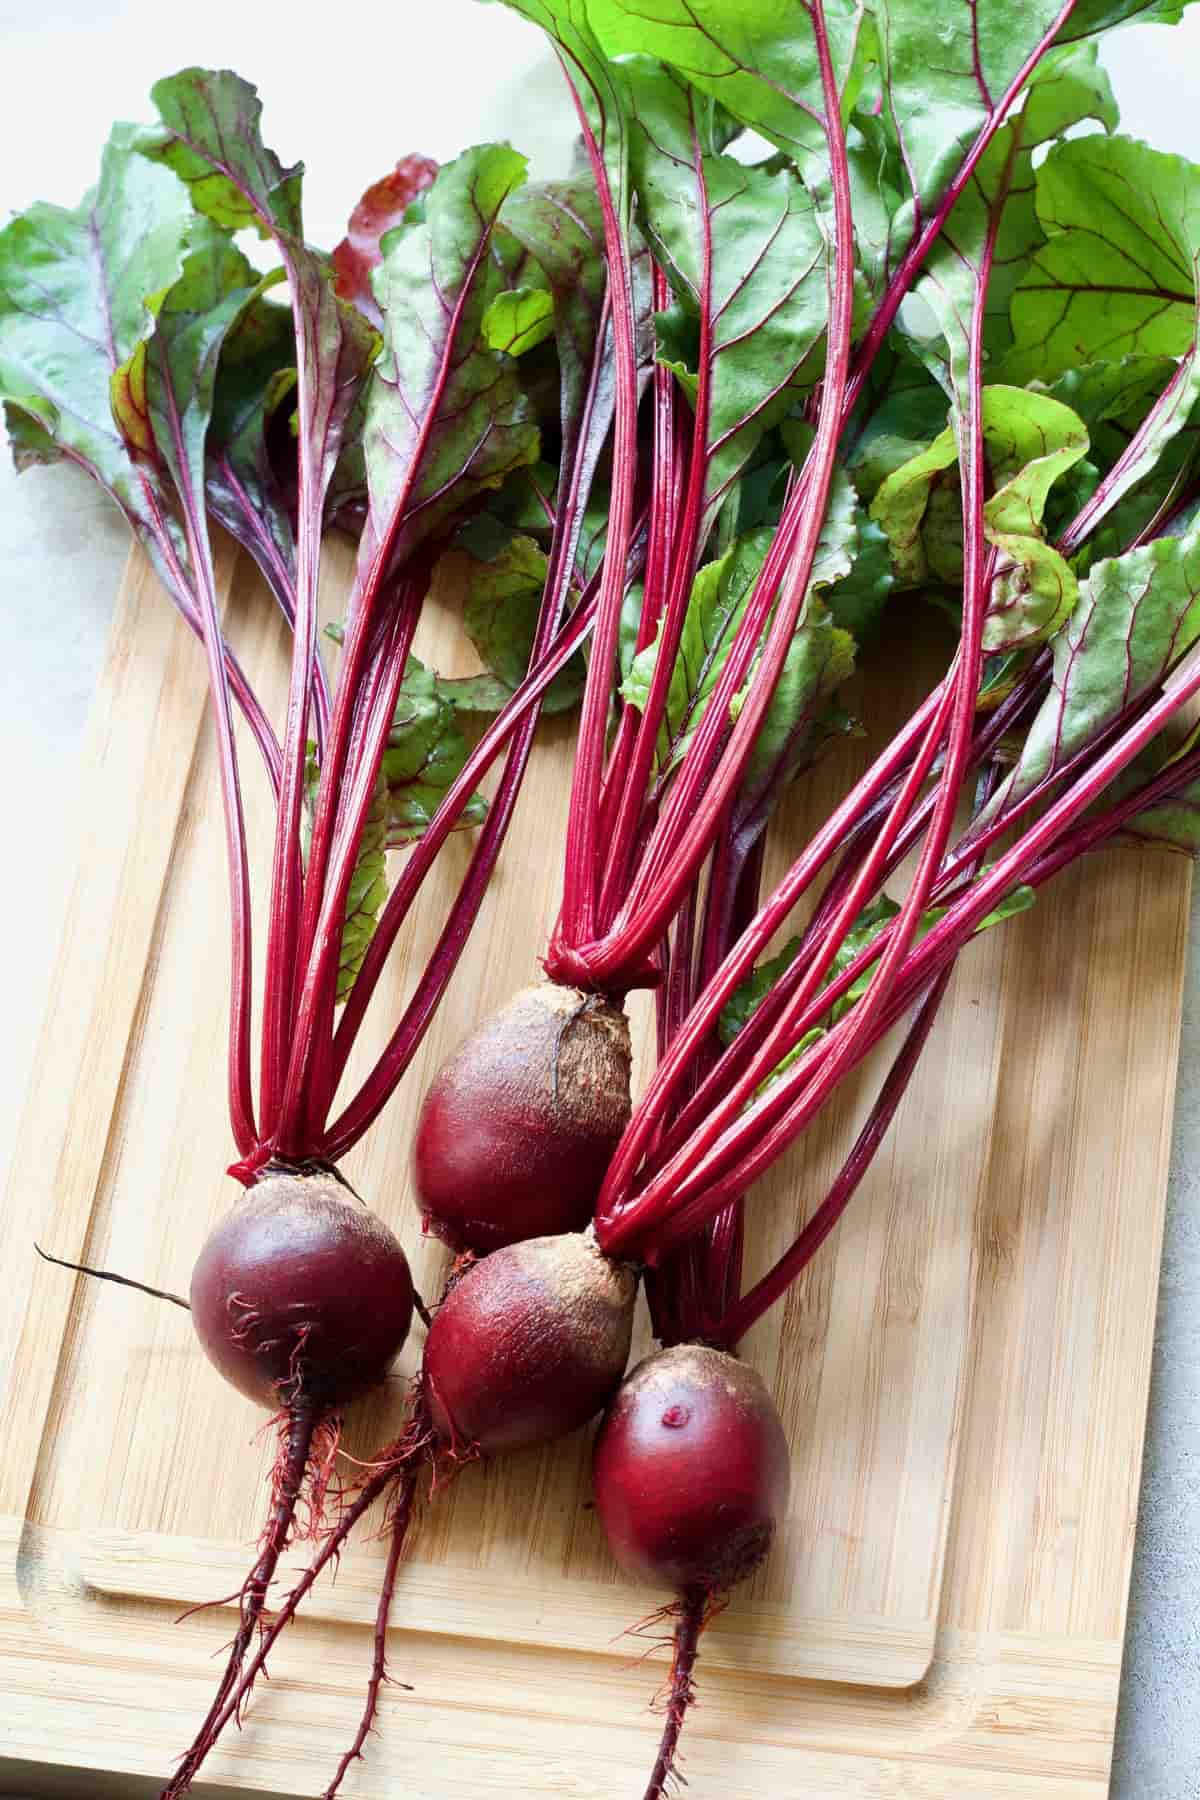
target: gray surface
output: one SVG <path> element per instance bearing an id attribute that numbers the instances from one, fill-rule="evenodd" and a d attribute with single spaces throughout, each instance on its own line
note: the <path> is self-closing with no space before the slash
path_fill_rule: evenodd
<path id="1" fill-rule="evenodd" d="M 1200 1794 L 1200 1319 L 1200 881 L 1194 897 L 1169 1196 L 1148 1426 L 1111 1794 L 1121 1800 L 1189 1800 Z"/>
<path id="2" fill-rule="evenodd" d="M 369 58 L 356 75 L 354 145 L 340 134 L 346 111 L 326 103 L 320 59 L 305 58 L 303 36 L 281 24 L 294 9 L 212 0 L 202 13 L 135 0 L 114 7 L 64 0 L 11 8 L 0 2 L 0 55 L 22 78 L 9 84 L 0 118 L 0 219 L 35 196 L 72 203 L 91 179 L 98 142 L 112 117 L 143 115 L 141 97 L 153 76 L 189 61 L 234 59 L 268 90 L 273 136 L 286 152 L 303 147 L 317 178 L 310 224 L 315 239 L 333 241 L 344 197 L 401 151 L 418 144 L 442 155 L 473 137 L 512 130 L 528 147 L 530 121 L 537 121 L 542 157 L 552 155 L 554 134 L 545 121 L 545 65 L 513 75 L 530 42 L 498 8 L 480 12 L 466 0 L 439 0 L 424 28 L 476 45 L 475 67 L 454 87 L 405 83 L 404 142 L 394 143 L 396 63 Z M 0 673 L 0 763 L 8 844 L 20 846 L 20 876 L 0 885 L 0 918 L 10 950 L 0 1058 L 0 1179 L 22 1094 L 71 870 L 71 783 L 90 694 L 97 678 L 126 540 L 123 527 L 85 480 L 70 470 L 34 471 L 17 484 L 0 456 L 0 616 L 5 628 Z M 1193 932 L 1153 1388 L 1113 1789 L 1114 1800 L 1193 1800 L 1200 1790 L 1200 1230 L 1200 934 Z M 1140 28 L 1122 33 L 1109 60 L 1127 125 L 1165 148 L 1200 156 L 1196 119 L 1200 9 L 1176 32 Z M 395 17 L 394 9 L 365 3 L 357 14 L 361 40 Z M 59 83 L 55 132 L 47 133 L 39 115 L 50 83 Z"/>

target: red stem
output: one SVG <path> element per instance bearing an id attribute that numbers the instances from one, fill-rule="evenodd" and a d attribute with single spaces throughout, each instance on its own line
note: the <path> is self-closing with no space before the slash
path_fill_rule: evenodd
<path id="1" fill-rule="evenodd" d="M 953 972 L 950 966 L 939 975 L 924 1002 L 886 1078 L 877 1101 L 833 1185 L 792 1246 L 750 1290 L 725 1312 L 711 1333 L 719 1346 L 735 1351 L 738 1342 L 771 1307 L 810 1262 L 838 1222 L 870 1166 L 889 1129 L 927 1041 Z"/>
<path id="2" fill-rule="evenodd" d="M 338 831 L 331 847 L 323 895 L 293 1032 L 287 1079 L 274 1145 L 284 1157 L 301 1157 L 312 1149 L 308 1134 L 311 1073 L 320 1040 L 331 1034 L 347 900 L 366 823 L 375 801 L 378 778 L 394 721 L 399 694 L 423 600 L 424 588 L 409 580 L 403 600 L 393 618 L 362 728 L 361 742 L 350 766 L 354 771 L 339 797 Z"/>
<path id="3" fill-rule="evenodd" d="M 662 612 L 661 596 L 665 596 L 671 546 L 675 539 L 683 485 L 683 446 L 677 426 L 677 400 L 674 374 L 658 361 L 652 371 L 653 425 L 652 478 L 643 601 L 639 616 L 634 654 L 639 654 L 652 643 Z M 603 841 L 611 843 L 617 811 L 627 788 L 628 774 L 640 722 L 636 707 L 622 706 L 605 774 L 601 806 L 601 833 Z M 655 265 L 652 276 L 655 311 L 665 310 L 671 292 L 662 271 Z"/>
<path id="4" fill-rule="evenodd" d="M 426 873 L 477 787 L 528 709 L 537 703 L 547 687 L 584 642 L 594 622 L 595 600 L 593 582 L 568 622 L 557 634 L 553 647 L 535 673 L 526 678 L 488 728 L 440 802 L 431 824 L 413 848 L 383 909 L 365 959 L 345 1004 L 334 1040 L 334 1079 L 340 1080 L 355 1037 L 383 967 Z M 383 1075 L 386 1051 L 370 1080 Z M 345 1123 L 353 1109 L 349 1108 L 334 1130 Z"/>
<path id="5" fill-rule="evenodd" d="M 662 1172 L 634 1199 L 597 1222 L 597 1236 L 608 1254 L 629 1255 L 635 1242 L 640 1256 L 652 1242 L 655 1253 L 700 1228 L 731 1196 L 759 1177 L 807 1125 L 848 1068 L 840 1068 L 836 1052 L 854 1016 L 853 1010 L 743 1114 L 699 1166 L 682 1178 Z M 1080 815 L 1200 690 L 1200 657 L 1188 654 L 1155 703 L 974 883 L 913 950 L 892 988 L 888 1013 L 876 1023 L 875 1039 L 888 1029 L 891 1022 L 957 952 L 989 913 L 1033 870 L 1044 880 L 1039 863 Z M 861 1061 L 871 1046 L 860 1041 L 854 1062 Z"/>
<path id="6" fill-rule="evenodd" d="M 842 844 L 862 808 L 871 803 L 904 767 L 940 705 L 941 686 L 927 698 L 889 746 L 879 756 L 852 793 L 829 816 L 726 958 L 721 970 L 698 999 L 675 1040 L 660 1063 L 610 1165 L 598 1203 L 597 1216 L 605 1216 L 623 1194 L 652 1139 L 665 1120 L 677 1083 L 692 1057 L 716 1027 L 722 1009 L 749 974 L 770 939 Z"/>
<path id="7" fill-rule="evenodd" d="M 233 495 L 248 532 L 259 548 L 255 559 L 274 596 L 290 632 L 295 630 L 296 600 L 295 580 L 269 528 L 249 497 L 228 456 L 220 458 L 221 477 Z M 322 757 L 329 720 L 331 701 L 328 676 L 318 649 L 314 655 L 312 697 L 318 758 Z"/>
<path id="8" fill-rule="evenodd" d="M 738 1342 L 781 1296 L 817 1253 L 847 1207 L 884 1140 L 922 1054 L 951 978 L 954 966 L 949 964 L 935 980 L 893 1063 L 870 1114 L 825 1200 L 806 1224 L 794 1243 L 747 1295 L 739 1299 L 735 1288 L 728 1292 L 722 1315 L 712 1329 L 712 1341 L 735 1353 Z M 981 782 L 978 811 L 995 788 L 999 770 L 993 763 Z M 978 872 L 978 860 L 972 865 L 972 875 Z"/>
<path id="9" fill-rule="evenodd" d="M 264 984 L 260 1082 L 260 1119 L 264 1140 L 272 1137 L 285 1080 L 298 977 L 299 926 L 304 877 L 300 831 L 307 761 L 308 723 L 318 636 L 318 591 L 322 525 L 323 491 L 318 471 L 314 466 L 313 398 L 308 357 L 302 350 L 297 358 L 298 476 L 298 508 L 296 550 L 296 605 L 287 712 L 283 737 L 283 760 L 271 880 Z M 297 341 L 302 347 L 307 343 L 299 281 L 291 270 Z"/>
<path id="10" fill-rule="evenodd" d="M 207 660 L 216 732 L 230 898 L 230 1008 L 227 1079 L 231 1127 L 239 1151 L 244 1155 L 254 1147 L 256 1134 L 250 1047 L 252 1020 L 252 928 L 249 868 L 239 764 L 230 703 L 230 687 L 217 606 L 215 575 L 208 535 L 195 524 L 204 515 L 197 508 L 173 386 L 168 376 L 163 382 L 163 393 L 175 447 L 175 469 L 188 552 L 196 578 L 203 639 Z"/>
<path id="11" fill-rule="evenodd" d="M 629 765 L 621 771 L 617 816 L 610 832 L 606 832 L 609 849 L 597 914 L 600 929 L 608 928 L 627 889 L 629 864 L 643 810 L 651 767 L 668 699 L 696 567 L 702 549 L 701 525 L 710 455 L 708 443 L 712 347 L 711 286 L 712 250 L 711 219 L 703 161 L 693 122 L 693 152 L 697 210 L 701 231 L 701 263 L 699 299 L 700 338 L 688 477 L 681 522 L 664 566 L 668 585 L 659 630 L 658 648 L 646 701 L 639 715 Z M 626 713 L 639 711 L 627 702 Z"/>
<path id="12" fill-rule="evenodd" d="M 821 1076 L 831 1084 L 857 1061 L 858 1045 L 872 1039 L 873 1025 L 884 1008 L 895 973 L 908 954 L 945 854 L 970 757 L 982 658 L 983 635 L 994 556 L 989 553 L 984 534 L 985 466 L 982 402 L 985 306 L 1001 211 L 994 208 L 977 270 L 969 332 L 967 388 L 960 429 L 959 456 L 964 538 L 963 623 L 956 670 L 951 683 L 953 709 L 947 751 L 930 825 L 910 887 L 868 991 L 850 1013 L 850 1024 Z M 842 929 L 847 929 L 857 913 L 850 913 Z"/>
<path id="13" fill-rule="evenodd" d="M 825 371 L 815 437 L 808 457 L 805 500 L 794 535 L 781 527 L 759 578 L 726 661 L 646 849 L 626 900 L 606 937 L 578 952 L 580 962 L 595 986 L 613 985 L 644 960 L 663 933 L 712 843 L 726 802 L 738 784 L 778 680 L 806 594 L 825 512 L 841 425 L 851 343 L 854 245 L 848 166 L 837 91 L 820 0 L 813 13 L 825 106 L 834 208 L 834 257 Z M 741 692 L 752 664 L 761 659 L 732 731 L 728 724 L 735 697 Z"/>
<path id="14" fill-rule="evenodd" d="M 866 808 L 843 853 L 851 858 L 843 881 L 841 869 L 831 880 L 805 934 L 800 953 L 780 977 L 712 1069 L 708 1071 L 657 1143 L 646 1172 L 655 1172 L 686 1141 L 690 1132 L 704 1121 L 775 1025 L 806 975 L 811 945 L 824 937 L 833 914 L 862 859 L 856 856 L 858 833 L 872 828 L 882 808 L 893 803 L 886 793 L 872 807 Z M 773 1039 L 774 1048 L 764 1060 L 761 1072 L 764 1076 L 859 980 L 883 952 L 891 927 L 885 928 L 835 980 L 817 994 L 799 1017 L 792 1016 L 788 1029 Z M 1027 671 L 1028 691 L 1015 693 L 989 717 L 972 748 L 972 764 L 989 756 L 1010 722 L 1034 700 L 1044 677 L 1041 659 Z M 923 831 L 937 798 L 932 792 L 915 808 L 880 872 L 880 883 L 886 880 Z M 972 846 L 973 853 L 981 853 L 1025 811 L 1036 805 L 1054 783 L 1047 781 L 987 828 Z M 945 865 L 932 898 L 939 899 L 961 876 L 967 857 L 961 850 Z M 971 826 L 963 841 L 971 843 Z"/>
<path id="15" fill-rule="evenodd" d="M 387 1102 L 420 1043 L 454 969 L 475 920 L 504 841 L 526 767 L 540 713 L 534 701 L 516 723 L 502 779 L 493 798 L 465 878 L 419 984 L 374 1071 L 335 1124 L 322 1146 L 324 1154 L 337 1161 L 357 1141 Z M 531 658 L 531 669 L 547 656 L 571 568 L 564 554 L 561 576 L 548 580 Z M 327 1116 L 344 1063 L 337 1065 L 337 1040 L 328 1088 L 321 1094 L 322 1120 Z M 358 983 L 349 996 L 353 1003 Z"/>
<path id="16" fill-rule="evenodd" d="M 563 931 L 569 943 L 589 940 L 595 933 L 598 872 L 598 812 L 613 671 L 615 665 L 633 519 L 633 506 L 637 469 L 637 356 L 632 285 L 623 221 L 619 221 L 604 162 L 581 97 L 563 63 L 602 211 L 612 324 L 615 390 L 614 440 L 609 519 L 592 651 L 582 705 L 567 828 L 562 913 Z"/>
<path id="17" fill-rule="evenodd" d="M 166 522 L 151 484 L 145 479 L 141 482 L 143 497 L 153 522 L 149 535 L 162 560 L 167 579 L 164 585 L 177 611 L 202 644 L 205 640 L 205 628 L 201 608 L 194 589 L 179 562 Z M 222 635 L 218 634 L 222 658 L 232 694 L 259 749 L 274 795 L 278 795 L 281 767 L 281 751 L 271 725 L 238 661 Z M 133 518 L 127 515 L 136 535 L 142 535 Z M 79 466 L 87 468 L 78 457 L 73 457 Z"/>

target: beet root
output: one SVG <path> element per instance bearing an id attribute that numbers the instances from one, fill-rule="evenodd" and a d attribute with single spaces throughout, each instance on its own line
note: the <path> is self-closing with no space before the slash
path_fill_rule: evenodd
<path id="1" fill-rule="evenodd" d="M 274 1470 L 271 1512 L 253 1565 L 242 1588 L 238 1627 L 211 1707 L 160 1800 L 178 1800 L 187 1793 L 228 1718 L 248 1691 L 242 1672 L 280 1557 L 293 1535 L 297 1508 L 305 1492 L 317 1512 L 329 1469 L 315 1442 L 342 1406 L 381 1381 L 408 1334 L 415 1300 L 408 1262 L 395 1236 L 333 1174 L 280 1172 L 267 1174 L 213 1231 L 196 1259 L 191 1286 L 192 1320 L 205 1352 L 224 1377 L 245 1396 L 282 1412 L 280 1453 Z"/>
<path id="2" fill-rule="evenodd" d="M 756 1372 L 729 1354 L 702 1346 L 682 1345 L 659 1352 L 640 1363 L 620 1388 L 602 1423 L 594 1448 L 593 1477 L 598 1509 L 614 1554 L 625 1569 L 649 1584 L 718 1593 L 748 1577 L 765 1559 L 788 1500 L 791 1464 L 783 1428 L 770 1394 Z"/>
<path id="3" fill-rule="evenodd" d="M 411 1272 L 404 1251 L 390 1230 L 332 1175 L 277 1173 L 260 1181 L 209 1236 L 194 1266 L 190 1294 L 193 1323 L 205 1352 L 222 1375 L 244 1395 L 266 1406 L 305 1404 L 322 1411 L 338 1408 L 381 1381 L 409 1333 L 414 1300 Z"/>
<path id="4" fill-rule="evenodd" d="M 617 1561 L 639 1580 L 676 1589 L 674 1653 L 662 1737 L 644 1800 L 662 1800 L 674 1770 L 683 1717 L 694 1696 L 693 1675 L 701 1631 L 727 1589 L 749 1576 L 765 1560 L 788 1502 L 791 1463 L 782 1424 L 768 1389 L 756 1373 L 732 1355 L 696 1344 L 665 1349 L 641 1362 L 619 1389 L 600 1426 L 593 1452 L 593 1480 L 598 1512 Z"/>
<path id="5" fill-rule="evenodd" d="M 530 1238 L 583 1229 L 589 1221 L 611 1156 L 630 1116 L 630 1037 L 625 1012 L 600 996 L 544 982 L 524 990 L 470 1035 L 437 1074 L 425 1097 L 414 1142 L 414 1178 L 426 1226 L 454 1248 L 482 1254 Z"/>
<path id="6" fill-rule="evenodd" d="M 549 1442 L 583 1425 L 603 1407 L 622 1377 L 629 1353 L 636 1280 L 632 1270 L 603 1256 L 589 1232 L 534 1239 L 499 1250 L 473 1265 L 451 1288 L 433 1319 L 424 1351 L 424 1389 L 435 1434 L 449 1449 L 491 1456 Z"/>

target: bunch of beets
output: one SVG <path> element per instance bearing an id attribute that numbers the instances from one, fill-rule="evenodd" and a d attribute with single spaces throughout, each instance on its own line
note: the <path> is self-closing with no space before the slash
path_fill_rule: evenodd
<path id="1" fill-rule="evenodd" d="M 595 1503 L 619 1563 L 672 1598 L 674 1658 L 649 1800 L 666 1790 L 706 1620 L 767 1556 L 788 1504 L 790 1452 L 770 1393 L 736 1348 L 833 1230 L 887 1132 L 968 941 L 1030 905 L 1055 872 L 1116 838 L 1194 852 L 1200 839 L 1200 749 L 1190 704 L 1200 689 L 1200 169 L 1121 135 L 1099 43 L 1122 23 L 1176 21 L 1178 0 L 795 0 L 507 0 L 550 37 L 579 130 L 571 172 L 537 183 L 507 144 L 478 145 L 443 167 L 411 155 L 365 194 L 332 257 L 305 242 L 301 176 L 262 143 L 257 92 L 233 73 L 188 69 L 155 87 L 156 124 L 116 126 L 80 208 L 34 205 L 0 233 L 0 391 L 16 464 L 74 461 L 111 492 L 207 659 L 223 800 L 230 897 L 229 1115 L 243 1195 L 202 1248 L 186 1300 L 201 1347 L 228 1381 L 279 1419 L 268 1516 L 213 1704 L 162 1793 L 184 1795 L 313 1583 L 370 1508 L 384 1504 L 390 1533 L 364 1717 L 325 1793 L 362 1753 L 383 1681 L 388 1606 L 422 1477 L 557 1438 L 596 1418 Z M 558 922 L 540 957 L 545 977 L 477 1027 L 428 1088 L 412 1149 L 422 1220 L 456 1253 L 442 1296 L 426 1309 L 397 1238 L 338 1171 L 405 1075 L 466 943 L 513 816 L 541 712 L 579 710 Z M 903 650 L 915 611 L 932 601 L 943 620 L 941 677 L 766 894 L 763 845 L 811 769 L 869 700 L 874 639 Z M 750 1189 L 896 1026 L 869 1118 L 791 1247 L 752 1287 L 741 1278 Z M 357 1088 L 346 1071 L 390 954 L 450 833 L 471 832 L 461 883 L 424 970 Z M 223 631 L 213 527 L 251 556 L 286 623 L 292 666 L 285 717 L 270 718 Z M 384 1378 L 418 1310 L 428 1328 L 403 1430 L 323 1515 L 344 1408 Z M 252 1009 L 251 886 L 240 765 L 249 753 L 276 801 L 259 1016 Z M 414 634 L 437 584 L 456 591 L 482 673 L 448 680 L 413 655 Z M 626 996 L 645 987 L 657 1003 L 657 1071 L 633 1107 Z M 357 574 L 332 627 L 318 611 L 322 542 L 331 531 L 357 541 Z M 273 1609 L 268 1590 L 301 1516 L 312 1520 L 308 1570 Z M 643 1285 L 658 1350 L 626 1375 L 636 1295 Z"/>

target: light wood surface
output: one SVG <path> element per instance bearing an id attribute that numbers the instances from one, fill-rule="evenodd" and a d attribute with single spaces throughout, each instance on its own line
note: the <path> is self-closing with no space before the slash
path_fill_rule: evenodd
<path id="1" fill-rule="evenodd" d="M 705 1638 L 702 1703 L 690 1725 L 685 1768 L 696 1800 L 751 1796 L 1100 1796 L 1106 1791 L 1151 1347 L 1190 870 L 1163 853 L 1108 852 L 964 956 L 923 1065 L 873 1172 L 825 1253 L 745 1346 L 778 1395 L 795 1455 L 792 1515 L 780 1551 Z M 55 1793 L 142 1793 L 185 1743 L 207 1697 L 229 1612 L 170 1622 L 181 1607 L 231 1592 L 257 1528 L 271 1443 L 253 1440 L 259 1417 L 210 1372 L 179 1311 L 35 1264 L 29 1241 L 180 1288 L 207 1229 L 234 1197 L 223 1108 L 226 926 L 218 803 L 200 657 L 136 558 L 123 591 L 80 786 L 84 849 L 2 1227 L 11 1292 L 0 1317 L 0 1775 L 36 1759 L 64 1769 Z M 661 1652 L 624 1633 L 661 1599 L 619 1581 L 587 1504 L 587 1435 L 547 1453 L 467 1471 L 422 1517 L 397 1599 L 391 1689 L 370 1755 L 345 1785 L 347 1800 L 499 1794 L 634 1795 L 648 1765 Z M 406 1143 L 428 1075 L 468 1026 L 532 974 L 555 908 L 571 726 L 545 725 L 502 863 L 464 963 L 398 1097 L 347 1166 L 354 1183 L 404 1236 L 423 1290 L 436 1291 L 444 1255 L 419 1237 L 409 1191 Z M 356 1715 L 382 1546 L 363 1540 L 273 1657 L 271 1680 L 209 1767 L 230 1792 L 319 1794 Z M 847 1095 L 753 1196 L 751 1276 L 783 1247 L 835 1168 L 872 1093 L 869 1079 Z M 273 705 L 285 681 L 282 634 L 242 560 L 221 563 L 233 637 Z M 457 837 L 401 945 L 373 1044 L 418 976 L 470 844 Z M 918 693 L 902 616 L 865 698 L 873 736 L 899 721 Z M 854 744 L 795 795 L 772 852 L 776 868 L 868 752 Z M 415 1342 L 390 1388 L 351 1417 L 346 1448 L 365 1456 L 398 1417 Z M 442 668 L 463 658 L 450 595 L 432 604 L 418 648 Z M 269 835 L 265 785 L 246 757 L 259 893 Z M 349 564 L 340 552 L 327 569 L 328 607 L 335 612 Z"/>

